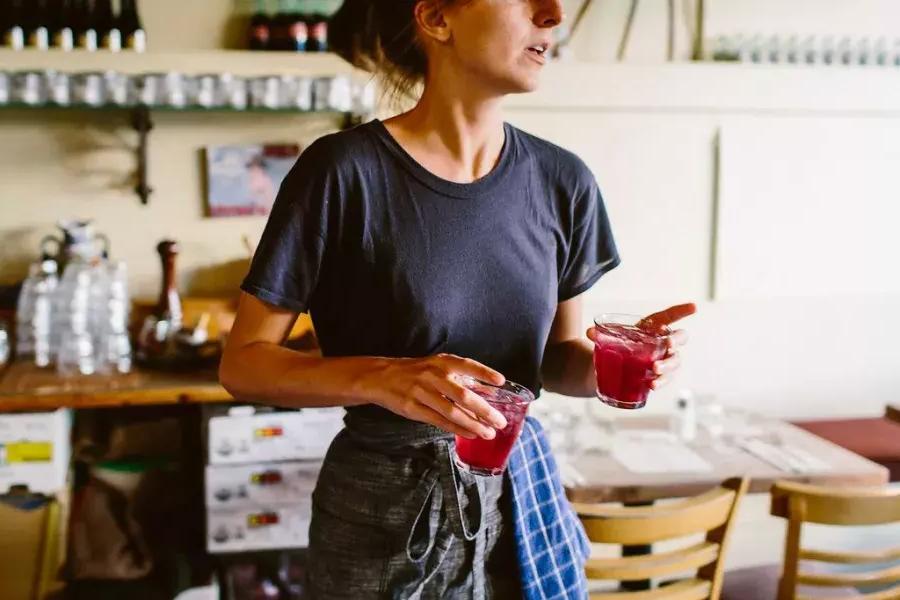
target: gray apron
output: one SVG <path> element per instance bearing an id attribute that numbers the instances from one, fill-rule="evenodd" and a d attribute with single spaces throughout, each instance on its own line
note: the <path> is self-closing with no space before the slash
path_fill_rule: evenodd
<path id="1" fill-rule="evenodd" d="M 513 599 L 521 596 L 510 502 L 505 477 L 479 478 L 459 470 L 452 459 L 453 437 L 431 426 L 391 417 L 371 416 L 373 411 L 349 410 L 345 429 L 335 438 L 327 454 L 313 497 L 307 589 L 313 599 L 350 599 L 389 598 L 417 600 L 448 599 Z"/>

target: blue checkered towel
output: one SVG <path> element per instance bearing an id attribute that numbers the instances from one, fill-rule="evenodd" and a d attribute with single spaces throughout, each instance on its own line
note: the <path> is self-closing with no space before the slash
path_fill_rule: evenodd
<path id="1" fill-rule="evenodd" d="M 543 428 L 536 419 L 528 417 L 509 459 L 508 468 L 513 490 L 513 511 L 515 520 L 517 549 L 525 600 L 582 600 L 588 597 L 584 566 L 590 551 L 589 541 L 580 522 L 567 501 L 559 475 L 558 467 L 553 457 Z"/>

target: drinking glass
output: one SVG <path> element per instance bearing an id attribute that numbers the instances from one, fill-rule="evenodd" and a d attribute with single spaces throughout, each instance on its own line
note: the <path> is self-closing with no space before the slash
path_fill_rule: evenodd
<path id="1" fill-rule="evenodd" d="M 588 400 L 585 404 L 585 413 L 580 430 L 582 434 L 579 438 L 581 448 L 584 452 L 605 455 L 610 454 L 614 448 L 616 433 L 616 421 L 613 409 L 603 404 Z"/>
<path id="2" fill-rule="evenodd" d="M 6 320 L 0 320 L 0 371 L 8 362 L 10 357 L 11 351 L 9 336 Z"/>
<path id="3" fill-rule="evenodd" d="M 643 407 L 646 403 L 654 376 L 653 363 L 665 356 L 667 329 L 659 334 L 637 327 L 641 317 L 633 315 L 609 313 L 598 316 L 595 321 L 598 334 L 594 352 L 594 359 L 598 398 L 604 403 L 617 408 L 634 409 Z"/>
<path id="4" fill-rule="evenodd" d="M 72 81 L 72 95 L 74 104 L 93 106 L 102 106 L 106 101 L 106 86 L 103 72 L 83 72 L 74 75 Z"/>
<path id="5" fill-rule="evenodd" d="M 313 92 L 312 89 L 312 81 L 309 77 L 301 76 L 282 76 L 281 81 L 281 92 L 282 94 L 281 105 L 286 108 L 296 109 L 307 111 L 312 109 Z"/>
<path id="6" fill-rule="evenodd" d="M 510 452 L 522 429 L 529 405 L 535 398 L 532 392 L 518 384 L 508 381 L 503 386 L 495 386 L 469 378 L 463 378 L 462 384 L 483 398 L 494 408 L 503 414 L 507 421 L 507 426 L 501 430 L 497 430 L 495 438 L 490 440 L 479 438 L 472 439 L 456 436 L 455 460 L 460 469 L 481 476 L 500 476 L 505 470 Z"/>
<path id="7" fill-rule="evenodd" d="M 6 105 L 10 100 L 10 77 L 9 73 L 5 72 L 0 72 L 0 105 Z"/>

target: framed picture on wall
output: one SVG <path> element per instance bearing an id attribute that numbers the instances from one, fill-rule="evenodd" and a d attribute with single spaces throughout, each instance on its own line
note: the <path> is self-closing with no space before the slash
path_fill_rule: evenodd
<path id="1" fill-rule="evenodd" d="M 212 217 L 224 217 L 254 215 L 268 215 L 281 182 L 297 159 L 302 149 L 298 144 L 260 144 L 256 145 L 231 145 L 209 146 L 204 148 L 207 186 L 207 203 L 208 215 Z"/>

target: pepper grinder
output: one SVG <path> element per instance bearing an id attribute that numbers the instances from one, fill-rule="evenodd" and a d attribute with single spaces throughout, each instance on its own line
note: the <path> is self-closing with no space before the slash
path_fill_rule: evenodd
<path id="1" fill-rule="evenodd" d="M 150 360 L 174 355 L 175 349 L 171 342 L 182 327 L 182 313 L 181 300 L 175 284 L 176 275 L 175 262 L 178 252 L 177 242 L 170 240 L 163 240 L 157 246 L 162 268 L 162 282 L 159 299 L 152 313 L 145 318 L 139 335 L 138 350 L 138 359 L 143 360 Z"/>
<path id="2" fill-rule="evenodd" d="M 181 301 L 176 285 L 176 270 L 175 263 L 179 250 L 177 242 L 172 240 L 163 240 L 156 246 L 160 257 L 162 269 L 162 284 L 159 299 L 154 313 L 158 321 L 164 321 L 168 323 L 168 332 L 172 334 L 176 333 L 181 329 L 183 316 Z"/>

